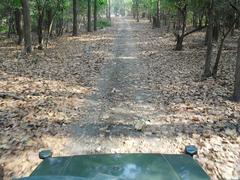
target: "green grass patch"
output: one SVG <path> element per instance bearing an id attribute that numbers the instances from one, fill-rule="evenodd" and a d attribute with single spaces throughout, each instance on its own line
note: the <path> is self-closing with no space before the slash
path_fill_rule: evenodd
<path id="1" fill-rule="evenodd" d="M 97 21 L 97 27 L 101 29 L 105 28 L 106 27 L 110 27 L 111 25 L 111 21 L 110 21 L 107 19 L 101 19 Z"/>
<path id="2" fill-rule="evenodd" d="M 0 26 L 0 33 L 4 33 L 8 32 L 8 30 L 7 26 Z"/>

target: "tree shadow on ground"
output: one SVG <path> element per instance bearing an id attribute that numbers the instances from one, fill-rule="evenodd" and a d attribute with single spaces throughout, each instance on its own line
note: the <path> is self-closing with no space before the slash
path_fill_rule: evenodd
<path id="1" fill-rule="evenodd" d="M 76 135 L 81 135 L 89 137 L 97 137 L 102 136 L 109 137 L 107 136 L 116 137 L 139 137 L 143 136 L 152 137 L 163 137 L 172 138 L 182 136 L 192 136 L 193 134 L 197 134 L 201 136 L 210 137 L 211 135 L 228 136 L 230 135 L 226 133 L 227 129 L 236 133 L 232 136 L 240 136 L 240 120 L 235 123 L 225 121 L 221 121 L 223 122 L 213 123 L 204 122 L 198 123 L 175 123 L 155 125 L 147 125 L 141 130 L 137 130 L 133 124 L 113 123 L 87 123 L 79 127 L 76 124 L 75 129 Z"/>

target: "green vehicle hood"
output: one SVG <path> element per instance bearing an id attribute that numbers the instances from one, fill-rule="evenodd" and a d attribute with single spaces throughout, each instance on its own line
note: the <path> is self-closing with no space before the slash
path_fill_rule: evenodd
<path id="1" fill-rule="evenodd" d="M 21 178 L 28 180 L 56 180 L 63 180 L 67 179 L 72 180 L 143 180 L 210 180 L 210 179 L 203 169 L 200 166 L 191 156 L 187 155 L 174 155 L 152 154 L 116 154 L 112 155 L 87 155 L 64 157 L 48 158 L 43 161 L 34 171 L 29 178 Z"/>

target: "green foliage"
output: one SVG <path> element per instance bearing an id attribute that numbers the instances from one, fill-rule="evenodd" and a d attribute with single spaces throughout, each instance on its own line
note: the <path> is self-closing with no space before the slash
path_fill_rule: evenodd
<path id="1" fill-rule="evenodd" d="M 216 2 L 215 11 L 215 19 L 216 17 L 219 24 L 222 29 L 227 28 L 231 28 L 235 19 L 235 10 L 234 12 L 231 6 L 230 7 L 229 1 L 220 0 Z"/>
<path id="2" fill-rule="evenodd" d="M 107 8 L 108 4 L 107 0 L 98 0 L 97 4 L 98 14 L 105 14 L 106 6 Z"/>
<path id="3" fill-rule="evenodd" d="M 107 0 L 98 0 L 97 4 L 98 2 L 98 7 L 103 8 L 101 7 L 106 7 L 107 5 Z"/>
<path id="4" fill-rule="evenodd" d="M 64 23 L 71 21 L 72 17 L 72 0 L 29 0 L 30 6 L 32 28 L 35 32 L 37 29 L 37 21 L 40 11 L 44 12 L 44 21 L 47 21 L 47 11 L 51 10 L 55 25 L 60 21 Z M 210 1 L 208 0 L 160 0 L 160 11 L 168 14 L 172 18 L 176 17 L 178 11 L 186 5 L 187 9 L 188 21 L 193 21 L 193 16 L 205 16 L 202 18 L 206 19 L 206 10 Z M 112 12 L 116 14 L 120 14 L 125 15 L 125 11 L 126 12 L 134 11 L 137 4 L 139 9 L 140 14 L 144 12 L 150 15 L 155 16 L 157 12 L 157 0 L 111 0 Z M 215 0 L 215 16 L 220 22 L 222 26 L 230 26 L 229 21 L 230 23 L 233 17 L 234 11 L 229 4 L 230 1 L 234 4 L 237 0 Z M 5 31 L 7 27 L 8 20 L 11 12 L 13 13 L 16 8 L 21 8 L 21 0 L 1 0 L 0 5 L 0 23 L 1 31 Z M 77 0 L 77 4 L 78 14 L 82 17 L 86 17 L 87 13 L 87 0 Z M 100 17 L 106 15 L 106 9 L 108 6 L 108 0 L 98 0 L 97 2 L 98 16 Z M 99 20 L 98 26 L 101 27 L 109 26 L 110 24 L 105 21 L 107 20 Z M 238 0 L 238 5 L 240 4 Z"/>
<path id="5" fill-rule="evenodd" d="M 107 19 L 100 19 L 99 21 L 98 19 L 97 26 L 98 28 L 103 29 L 103 28 L 111 26 L 111 21 L 110 21 Z"/>
<path id="6" fill-rule="evenodd" d="M 11 5 L 12 4 L 13 7 L 16 8 L 21 8 L 21 0 L 11 0 L 9 1 Z"/>
<path id="7" fill-rule="evenodd" d="M 8 29 L 6 25 L 0 25 L 0 33 L 5 33 L 9 30 Z"/>

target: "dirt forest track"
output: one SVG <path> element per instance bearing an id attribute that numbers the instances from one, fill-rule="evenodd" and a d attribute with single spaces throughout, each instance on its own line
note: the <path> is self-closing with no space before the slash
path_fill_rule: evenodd
<path id="1" fill-rule="evenodd" d="M 0 48 L 0 162 L 4 168 L 6 178 L 28 176 L 39 162 L 38 155 L 38 150 L 51 148 L 56 156 L 61 155 L 104 153 L 134 153 L 138 152 L 151 153 L 182 153 L 186 145 L 193 144 L 199 147 L 199 154 L 196 158 L 212 179 L 240 179 L 240 105 L 232 102 L 227 99 L 231 94 L 233 86 L 232 82 L 235 62 L 235 44 L 227 43 L 224 51 L 218 80 L 210 79 L 201 82 L 201 75 L 204 62 L 205 46 L 201 44 L 204 38 L 202 33 L 197 33 L 186 38 L 183 51 L 177 52 L 173 50 L 175 43 L 173 34 L 153 29 L 146 19 L 138 23 L 130 18 L 115 18 L 113 27 L 90 34 L 82 34 L 78 37 L 65 36 L 55 42 L 51 42 L 50 47 L 43 51 L 35 50 L 33 54 L 28 56 L 23 55 L 20 48 L 5 40 Z"/>

